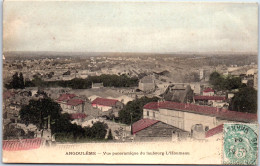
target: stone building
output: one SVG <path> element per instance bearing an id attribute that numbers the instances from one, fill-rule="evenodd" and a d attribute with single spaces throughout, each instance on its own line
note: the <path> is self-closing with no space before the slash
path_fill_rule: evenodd
<path id="1" fill-rule="evenodd" d="M 139 84 L 138 88 L 142 91 L 147 92 L 154 91 L 156 87 L 155 81 L 153 77 L 151 76 L 147 76 L 143 77 L 139 82 Z"/>
<path id="2" fill-rule="evenodd" d="M 76 113 L 80 113 L 84 112 L 84 109 L 85 101 L 79 98 L 74 94 L 66 94 L 68 93 L 60 95 L 60 97 L 56 100 L 60 105 L 63 110 L 64 114 L 65 112 L 71 114 Z"/>

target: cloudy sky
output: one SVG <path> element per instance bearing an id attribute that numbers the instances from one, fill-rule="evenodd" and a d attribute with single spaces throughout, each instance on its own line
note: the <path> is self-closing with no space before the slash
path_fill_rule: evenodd
<path id="1" fill-rule="evenodd" d="M 82 1 L 74 2 L 69 1 L 63 2 L 35 2 L 29 1 L 25 2 L 9 1 L 4 2 L 4 17 L 3 26 L 4 51 L 48 51 L 103 52 L 227 52 L 257 52 L 258 25 L 257 8 L 257 4 L 223 3 L 187 3 L 165 2 L 91 2 Z"/>

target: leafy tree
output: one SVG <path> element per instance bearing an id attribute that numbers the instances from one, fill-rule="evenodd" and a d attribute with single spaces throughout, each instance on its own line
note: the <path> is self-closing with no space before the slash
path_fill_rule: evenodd
<path id="1" fill-rule="evenodd" d="M 106 123 L 102 122 L 96 122 L 96 124 L 95 122 L 91 128 L 91 137 L 97 139 L 104 139 L 106 135 L 108 127 Z"/>
<path id="2" fill-rule="evenodd" d="M 224 76 L 219 74 L 219 73 L 215 71 L 216 72 L 211 73 L 209 82 L 211 83 L 209 84 L 213 85 L 213 88 L 217 90 L 228 90 L 237 89 L 241 87 L 242 86 L 241 79 L 240 77 L 229 76 L 225 77 Z"/>
<path id="3" fill-rule="evenodd" d="M 109 140 L 113 140 L 112 132 L 110 128 L 109 131 L 107 139 Z"/>
<path id="4" fill-rule="evenodd" d="M 59 119 L 61 116 L 61 112 L 62 110 L 59 104 L 53 101 L 52 99 L 48 98 L 42 98 L 44 99 L 34 100 L 30 100 L 28 105 L 23 106 L 19 112 L 21 120 L 27 125 L 31 123 L 35 125 L 40 129 L 43 129 L 46 124 L 48 116 L 50 116 L 50 117 L 52 124 L 56 124 L 54 123 L 60 120 Z M 55 125 L 51 125 L 51 130 L 54 126 Z"/>
<path id="5" fill-rule="evenodd" d="M 257 113 L 257 92 L 254 88 L 245 86 L 243 86 L 243 87 L 239 89 L 239 92 L 235 94 L 231 101 L 230 107 L 229 109 L 240 112 Z"/>
<path id="6" fill-rule="evenodd" d="M 143 115 L 143 106 L 148 103 L 150 102 L 154 102 L 159 100 L 160 99 L 156 97 L 150 98 L 146 97 L 142 97 L 142 98 L 131 101 L 127 103 L 125 107 L 121 110 L 119 112 L 119 119 L 122 123 L 129 124 L 130 124 L 137 121 L 141 119 Z"/>

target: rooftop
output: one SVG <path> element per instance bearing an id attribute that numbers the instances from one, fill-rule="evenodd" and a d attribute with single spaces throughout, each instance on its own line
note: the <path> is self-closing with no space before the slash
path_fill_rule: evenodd
<path id="1" fill-rule="evenodd" d="M 142 119 L 132 124 L 132 132 L 133 134 L 137 133 L 137 132 L 142 130 L 152 125 L 158 123 L 156 122 L 160 122 L 158 120 L 146 119 Z"/>
<path id="2" fill-rule="evenodd" d="M 33 138 L 35 139 L 30 139 L 14 140 L 3 140 L 3 144 L 1 145 L 3 145 L 2 149 L 8 151 L 13 151 L 30 150 L 40 148 L 40 147 L 42 143 L 42 139 L 40 138 Z"/>
<path id="3" fill-rule="evenodd" d="M 85 102 L 84 101 L 80 99 L 71 99 L 67 101 L 67 105 L 69 105 L 76 106 L 81 104 Z"/>
<path id="4" fill-rule="evenodd" d="M 220 133 L 223 132 L 223 124 L 222 124 L 218 126 L 209 130 L 205 133 L 205 137 L 207 138 Z"/>
<path id="5" fill-rule="evenodd" d="M 112 99 L 100 98 L 96 98 L 96 99 L 92 101 L 92 104 L 100 105 L 107 106 L 112 106 L 117 105 L 115 104 L 119 101 L 118 100 Z"/>
<path id="6" fill-rule="evenodd" d="M 87 117 L 87 115 L 83 113 L 73 113 L 75 114 L 70 114 L 71 119 L 74 119 L 72 120 L 77 119 L 83 119 Z"/>
<path id="7" fill-rule="evenodd" d="M 211 88 L 206 88 L 206 90 L 205 88 L 203 92 L 213 92 L 215 91 Z"/>
<path id="8" fill-rule="evenodd" d="M 56 100 L 58 101 L 62 101 L 66 102 L 76 96 L 75 94 L 66 94 L 68 93 L 60 95 L 60 97 Z"/>
<path id="9" fill-rule="evenodd" d="M 146 76 L 144 77 L 139 81 L 142 83 L 154 83 L 154 79 L 150 76 Z"/>
<path id="10" fill-rule="evenodd" d="M 228 110 L 215 107 L 204 106 L 192 104 L 183 103 L 179 103 L 167 101 L 163 101 L 165 102 L 151 102 L 147 104 L 142 108 L 146 109 L 150 109 L 154 110 L 163 109 L 177 110 L 194 113 L 212 116 L 222 119 L 225 119 L 235 121 L 248 122 L 252 122 L 257 121 L 257 114 L 248 113 L 233 111 Z"/>
<path id="11" fill-rule="evenodd" d="M 194 99 L 197 100 L 225 100 L 225 96 L 194 96 Z"/>

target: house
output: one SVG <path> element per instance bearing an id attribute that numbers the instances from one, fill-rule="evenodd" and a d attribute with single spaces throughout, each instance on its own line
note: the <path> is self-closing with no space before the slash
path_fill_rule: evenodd
<path id="1" fill-rule="evenodd" d="M 97 98 L 96 99 L 92 101 L 92 106 L 99 109 L 103 112 L 107 112 L 106 111 L 117 109 L 115 110 L 123 108 L 123 104 L 117 100 L 114 99 L 100 98 L 99 97 Z"/>
<path id="2" fill-rule="evenodd" d="M 153 102 L 146 104 L 143 108 L 143 118 L 157 120 L 161 121 L 165 123 L 186 131 L 191 132 L 193 126 L 197 124 L 201 124 L 206 131 L 224 123 L 242 122 L 245 123 L 253 123 L 257 122 L 257 114 L 239 112 L 213 107 L 197 105 L 193 104 L 180 103 L 165 101 L 163 102 Z"/>
<path id="3" fill-rule="evenodd" d="M 56 100 L 60 105 L 63 110 L 64 114 L 65 112 L 71 114 L 76 113 L 80 113 L 84 112 L 84 107 L 85 103 L 84 100 L 83 100 L 79 98 L 74 94 L 66 94 L 68 93 L 60 95 L 60 97 Z"/>
<path id="4" fill-rule="evenodd" d="M 202 105 L 213 105 L 213 103 L 220 102 L 222 102 L 226 100 L 225 96 L 194 96 L 194 99 L 195 103 Z"/>
<path id="5" fill-rule="evenodd" d="M 163 95 L 164 100 L 168 101 L 183 102 L 183 103 L 190 102 L 193 100 L 193 92 L 190 86 L 191 85 L 181 84 L 172 84 L 171 86 L 170 84 Z"/>
<path id="6" fill-rule="evenodd" d="M 139 84 L 138 88 L 142 91 L 147 92 L 154 91 L 156 87 L 155 81 L 153 77 L 151 76 L 147 76 L 143 77 L 139 82 Z"/>
<path id="7" fill-rule="evenodd" d="M 134 141 L 170 141 L 175 137 L 175 133 L 188 133 L 186 132 L 173 126 L 160 121 L 151 119 L 142 119 L 132 124 L 132 133 L 134 136 Z"/>
<path id="8" fill-rule="evenodd" d="M 101 83 L 93 83 L 92 81 L 92 89 L 98 89 L 104 87 L 103 82 Z"/>
<path id="9" fill-rule="evenodd" d="M 212 88 L 207 87 L 209 88 L 204 89 L 203 92 L 203 96 L 212 96 L 216 93 L 215 92 Z"/>

